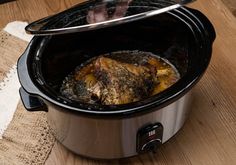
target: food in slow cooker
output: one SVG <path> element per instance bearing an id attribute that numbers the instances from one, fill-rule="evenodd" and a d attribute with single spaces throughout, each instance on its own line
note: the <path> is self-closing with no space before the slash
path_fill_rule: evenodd
<path id="1" fill-rule="evenodd" d="M 62 95 L 69 99 L 77 101 L 81 101 L 92 104 L 113 105 L 126 104 L 142 100 L 158 93 L 166 89 L 178 81 L 180 77 L 178 72 L 175 67 L 166 60 L 147 52 L 133 51 L 123 51 L 121 52 L 115 52 L 99 56 L 91 59 L 76 68 L 75 71 L 65 78 L 60 89 Z"/>

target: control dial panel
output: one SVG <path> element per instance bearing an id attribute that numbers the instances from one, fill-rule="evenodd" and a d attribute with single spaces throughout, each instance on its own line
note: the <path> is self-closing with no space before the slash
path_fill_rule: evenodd
<path id="1" fill-rule="evenodd" d="M 163 126 L 159 123 L 155 123 L 157 124 L 150 124 L 140 129 L 137 134 L 137 152 L 139 153 L 143 153 L 152 151 L 155 152 L 158 147 L 162 144 L 163 128 Z"/>

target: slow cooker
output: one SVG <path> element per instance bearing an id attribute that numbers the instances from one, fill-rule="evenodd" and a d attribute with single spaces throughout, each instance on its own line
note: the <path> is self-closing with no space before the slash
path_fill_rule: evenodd
<path id="1" fill-rule="evenodd" d="M 122 1 L 107 0 L 103 1 L 89 1 L 75 6 L 58 14 L 37 21 L 27 26 L 26 31 L 35 35 L 23 55 L 19 58 L 17 66 L 19 79 L 21 84 L 20 93 L 25 108 L 29 111 L 46 111 L 49 126 L 56 139 L 71 151 L 83 156 L 100 159 L 114 159 L 128 157 L 155 150 L 178 132 L 183 125 L 191 108 L 191 90 L 200 79 L 206 70 L 211 59 L 212 45 L 215 38 L 215 31 L 209 20 L 199 11 L 181 6 L 192 1 L 174 0 L 167 1 L 155 0 L 151 1 L 137 0 L 128 0 Z M 164 91 L 158 94 L 137 102 L 121 105 L 96 105 L 67 99 L 60 94 L 59 90 L 63 80 L 76 66 L 98 55 L 122 50 L 137 50 L 152 53 L 168 60 L 177 68 L 181 77 L 179 81 Z"/>

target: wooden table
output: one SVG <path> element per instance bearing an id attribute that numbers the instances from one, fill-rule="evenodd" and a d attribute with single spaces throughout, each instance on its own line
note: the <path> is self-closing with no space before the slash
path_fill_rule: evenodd
<path id="1" fill-rule="evenodd" d="M 223 1 L 219 0 L 198 0 L 189 6 L 195 8 L 203 12 L 211 20 L 215 27 L 217 35 L 213 48 L 213 55 L 211 63 L 206 73 L 198 85 L 194 89 L 194 101 L 190 115 L 183 128 L 176 136 L 159 148 L 158 152 L 154 154 L 146 154 L 136 157 L 113 161 L 96 161 L 83 158 L 72 153 L 58 143 L 56 143 L 46 163 L 47 165 L 82 164 L 133 164 L 143 164 L 147 165 L 151 164 L 160 165 L 236 165 L 236 19 L 230 11 L 234 12 L 236 1 L 232 0 Z M 75 0 L 24 0 L 18 0 L 18 1 L 0 5 L 0 28 L 4 27 L 9 22 L 15 20 L 31 21 L 60 11 L 78 2 Z M 226 8 L 225 4 L 229 4 L 230 8 Z"/>

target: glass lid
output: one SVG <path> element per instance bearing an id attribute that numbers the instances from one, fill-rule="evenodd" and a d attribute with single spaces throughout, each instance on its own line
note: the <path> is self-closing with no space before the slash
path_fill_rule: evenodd
<path id="1" fill-rule="evenodd" d="M 97 29 L 112 26 L 142 19 L 156 15 L 179 7 L 194 1 L 195 0 L 91 0 L 81 3 L 73 7 L 55 15 L 44 18 L 34 22 L 28 25 L 25 29 L 28 33 L 38 35 L 51 35 L 69 33 L 85 31 Z"/>

